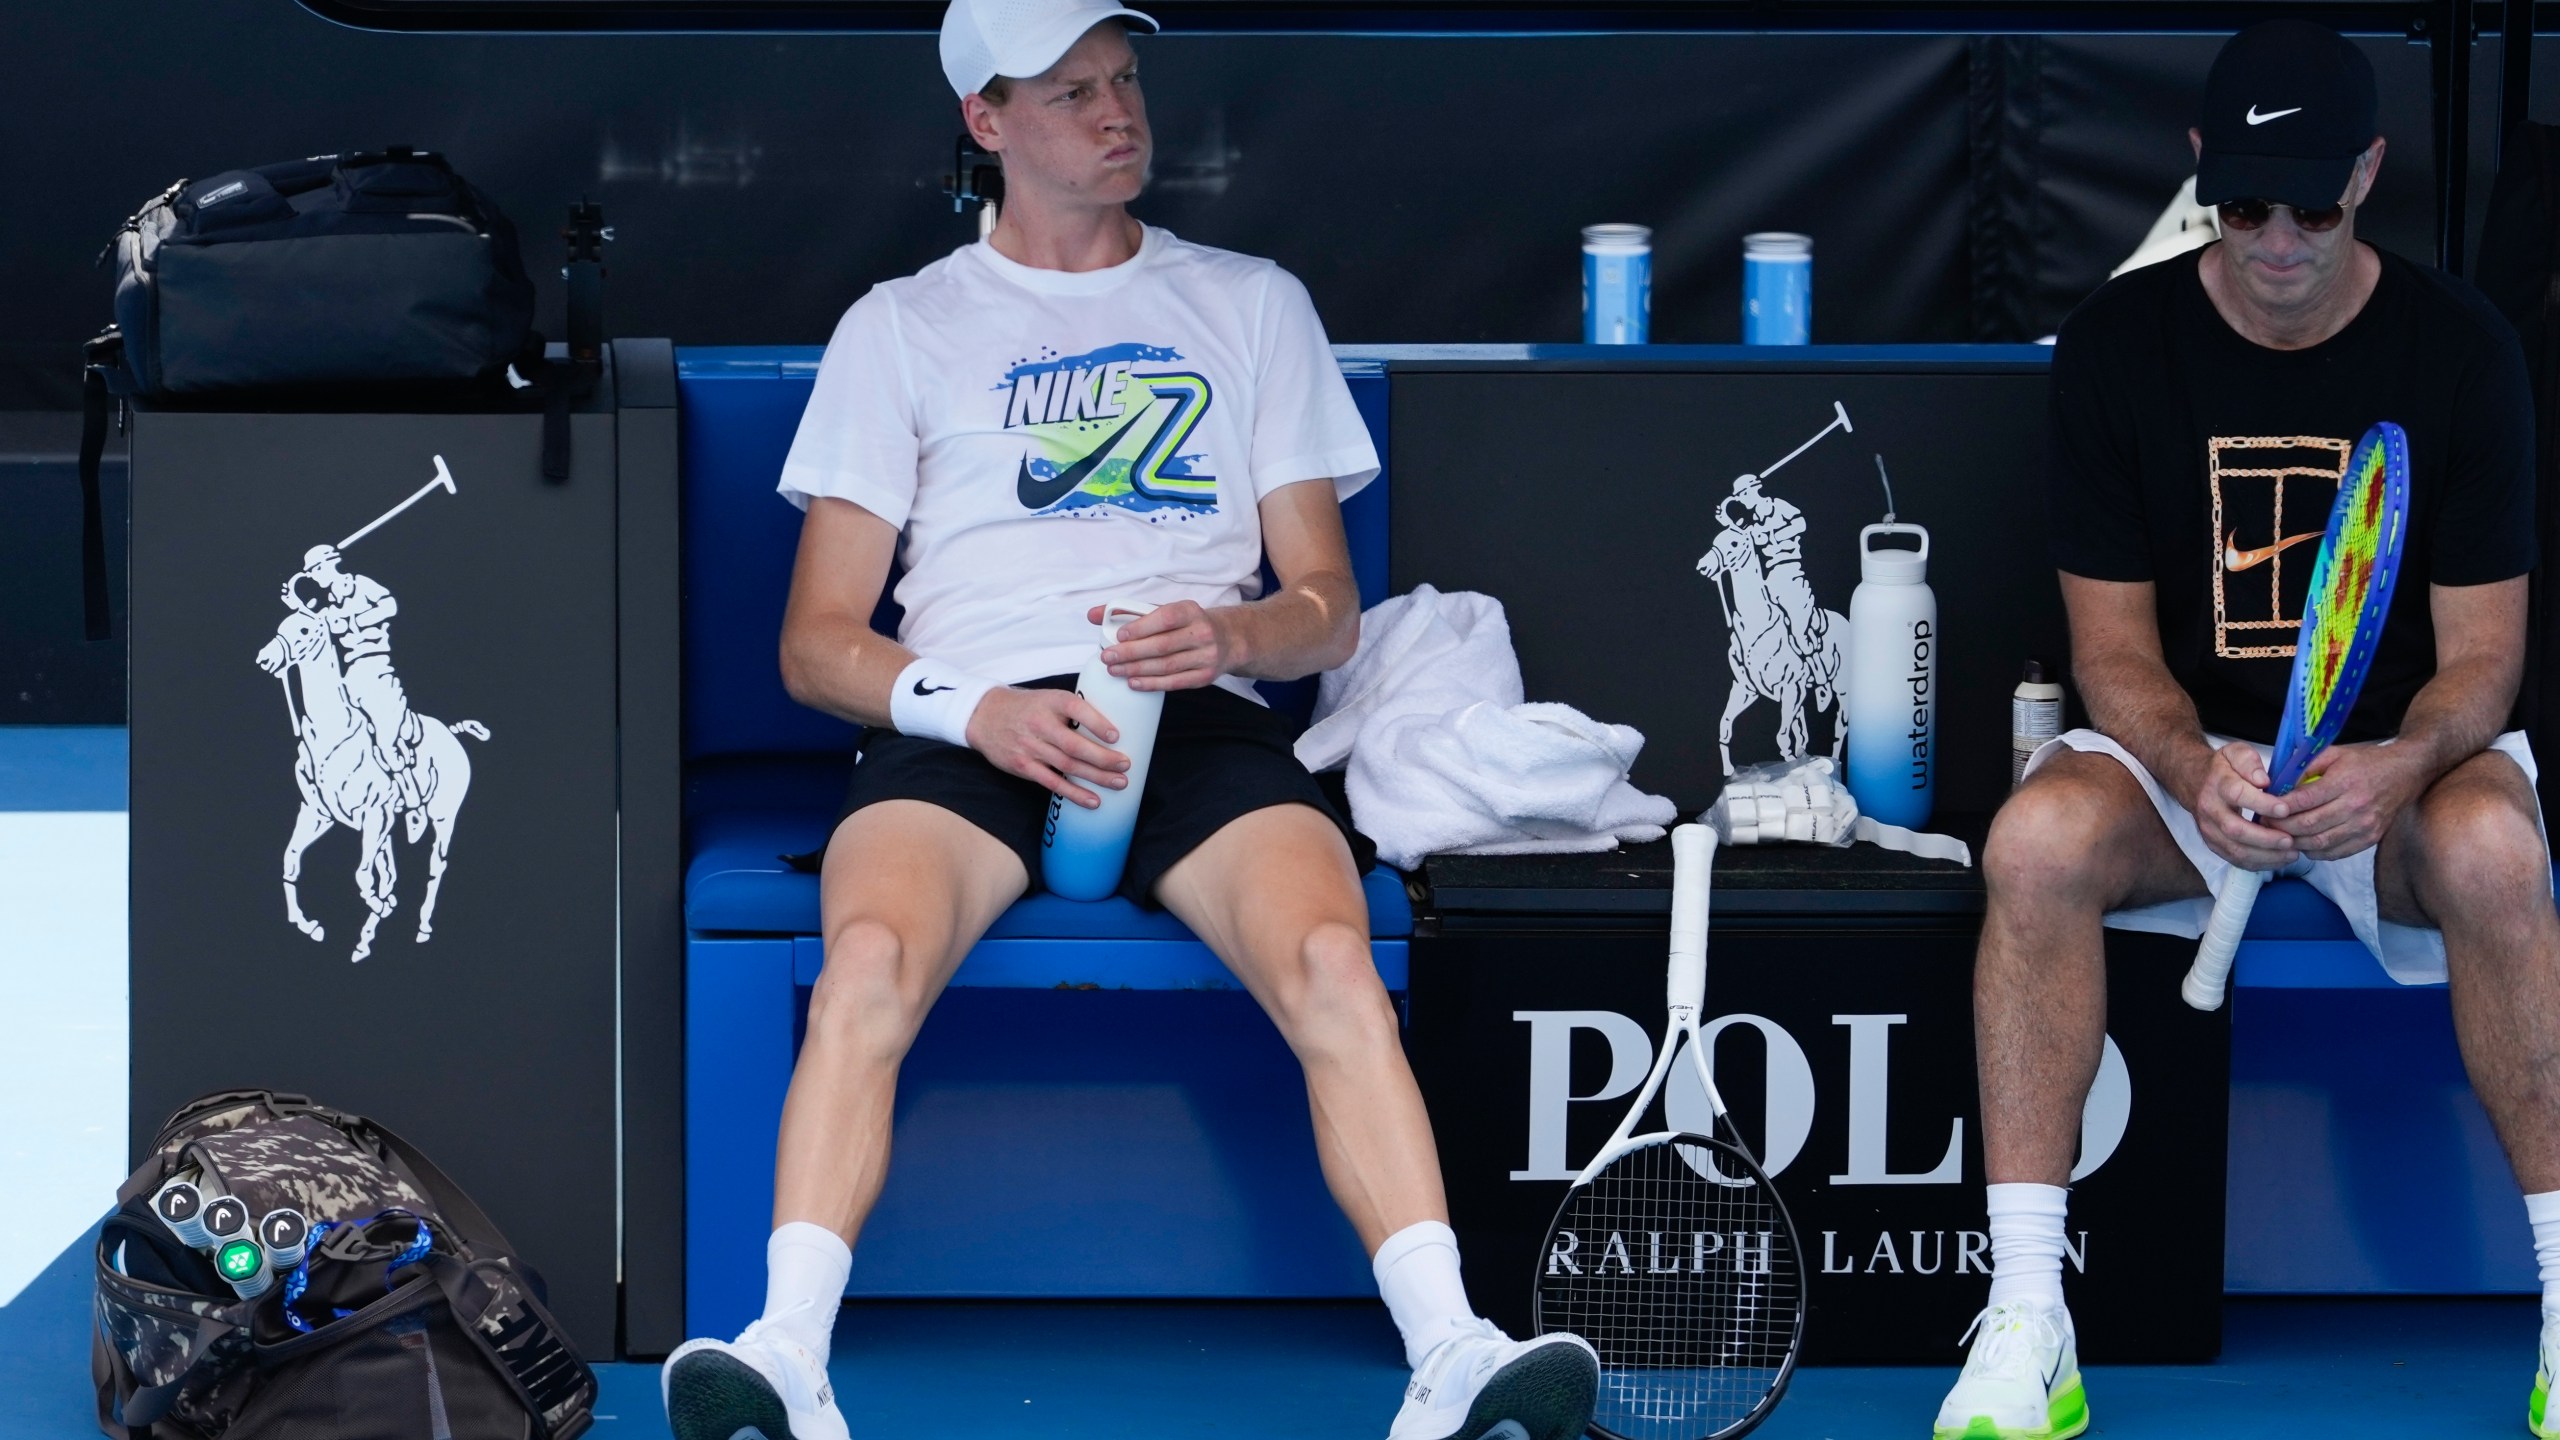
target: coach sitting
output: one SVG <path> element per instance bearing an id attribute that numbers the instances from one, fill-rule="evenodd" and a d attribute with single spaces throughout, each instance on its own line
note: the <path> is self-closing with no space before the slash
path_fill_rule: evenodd
<path id="1" fill-rule="evenodd" d="M 2357 48 L 2317 24 L 2278 20 L 2234 36 L 2210 70 L 2197 146 L 2199 200 L 2218 208 L 2220 242 L 2118 278 L 2083 304 L 2062 329 L 2053 362 L 2050 517 L 2080 689 L 2093 725 L 2046 744 L 1991 831 L 1975 1000 L 1994 1279 L 1963 1371 L 1935 1421 L 1939 1440 L 2058 1440 L 2084 1431 L 2088 1413 L 2060 1283 L 2066 1193 L 2083 1106 L 2100 1062 L 2106 1019 L 2102 924 L 2198 937 L 2230 867 L 2301 876 L 2335 903 L 2388 974 L 2403 985 L 2447 980 L 2465 1062 L 2524 1187 L 2545 1289 L 2540 1368 L 2529 1403 L 2533 1434 L 2559 1436 L 2544 1406 L 2560 1343 L 2560 935 L 2529 747 L 2511 720 L 2524 654 L 2527 574 L 2535 564 L 2530 392 L 2515 335 L 2465 283 L 2357 240 L 2355 220 L 2383 164 L 2373 71 Z M 2369 677 L 2344 733 L 2293 792 L 2272 796 L 2268 767 L 2315 550 L 2353 442 L 2383 419 L 2407 431 L 2411 498 L 2402 574 Z"/>

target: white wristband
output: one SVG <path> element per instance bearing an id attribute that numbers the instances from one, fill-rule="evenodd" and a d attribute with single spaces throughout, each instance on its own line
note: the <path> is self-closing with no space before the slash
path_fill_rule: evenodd
<path id="1" fill-rule="evenodd" d="M 964 748 L 968 747 L 967 725 L 976 707 L 996 683 L 926 658 L 919 658 L 903 669 L 893 684 L 890 712 L 893 729 L 904 735 L 935 739 Z"/>

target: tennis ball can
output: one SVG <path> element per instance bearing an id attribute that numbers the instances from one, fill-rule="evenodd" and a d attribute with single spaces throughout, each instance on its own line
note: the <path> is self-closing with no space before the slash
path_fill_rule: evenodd
<path id="1" fill-rule="evenodd" d="M 1812 238 L 1791 232 L 1761 232 L 1744 236 L 1743 341 L 1749 345 L 1809 345 L 1812 289 Z"/>
<path id="2" fill-rule="evenodd" d="M 1860 531 L 1861 582 L 1851 597 L 1845 698 L 1848 729 L 1848 786 L 1862 814 L 1888 824 L 1916 828 L 1927 823 L 1933 807 L 1936 770 L 1935 729 L 1941 637 L 1934 595 L 1925 581 L 1930 547 L 1928 530 L 1916 524 L 1871 524 Z M 1877 547 L 1879 538 L 1916 535 L 1918 548 Z"/>
<path id="3" fill-rule="evenodd" d="M 1052 795 L 1041 841 L 1043 881 L 1051 892 L 1069 900 L 1098 901 L 1116 892 L 1125 866 L 1164 704 L 1164 692 L 1134 690 L 1125 679 L 1111 675 L 1100 653 L 1117 642 L 1122 627 L 1155 608 L 1139 602 L 1115 601 L 1104 608 L 1100 645 L 1079 674 L 1075 692 L 1108 718 L 1119 735 L 1112 747 L 1128 758 L 1127 785 L 1119 790 L 1087 785 L 1101 800 L 1093 810 Z"/>
<path id="4" fill-rule="evenodd" d="M 1648 344 L 1651 277 L 1650 227 L 1632 224 L 1599 224 L 1583 228 L 1583 339 L 1586 344 Z"/>

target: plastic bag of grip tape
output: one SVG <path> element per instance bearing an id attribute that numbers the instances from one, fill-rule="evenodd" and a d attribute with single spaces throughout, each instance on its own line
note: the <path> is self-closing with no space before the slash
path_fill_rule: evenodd
<path id="1" fill-rule="evenodd" d="M 541 1282 L 477 1206 L 422 1154 L 379 1124 L 293 1095 L 241 1090 L 200 1096 L 170 1117 L 145 1161 L 124 1184 L 97 1242 L 92 1362 L 101 1431 L 118 1440 L 453 1440 L 572 1440 L 590 1427 L 596 1380 L 540 1300 Z"/>

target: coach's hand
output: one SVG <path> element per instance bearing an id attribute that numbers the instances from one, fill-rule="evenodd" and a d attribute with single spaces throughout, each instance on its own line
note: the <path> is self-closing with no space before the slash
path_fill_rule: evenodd
<path id="1" fill-rule="evenodd" d="M 1101 652 L 1111 674 L 1126 679 L 1135 691 L 1166 691 L 1207 686 L 1238 667 L 1244 659 L 1233 616 L 1225 610 L 1208 610 L 1194 601 L 1184 600 L 1160 606 L 1123 627 L 1119 642 Z M 1088 611 L 1088 623 L 1101 623 L 1103 607 L 1095 606 Z"/>
<path id="2" fill-rule="evenodd" d="M 2271 822 L 2282 801 L 2265 793 L 2271 780 L 2262 757 L 2246 742 L 2234 741 L 2215 753 L 2189 806 L 2207 846 L 2224 859 L 2249 870 L 2275 871 L 2298 858 L 2294 837 Z M 2254 812 L 2260 819 L 2252 822 L 2242 811 Z"/>
<path id="3" fill-rule="evenodd" d="M 2293 838 L 2301 852 L 2322 861 L 2342 859 L 2376 845 L 2395 818 L 2423 792 L 2428 781 L 2416 749 L 2369 744 L 2330 747 L 2315 758 L 2305 773 L 2310 777 L 2275 803 L 2282 811 L 2270 821 Z"/>
<path id="4" fill-rule="evenodd" d="M 1076 783 L 1076 779 L 1110 790 L 1125 789 L 1129 759 L 1107 746 L 1119 738 L 1116 729 L 1098 709 L 1069 690 L 999 687 L 989 690 L 970 716 L 965 733 L 970 746 L 1002 771 L 1032 781 L 1084 808 L 1098 807 L 1100 797 Z"/>

